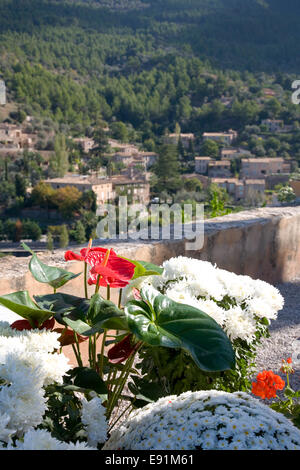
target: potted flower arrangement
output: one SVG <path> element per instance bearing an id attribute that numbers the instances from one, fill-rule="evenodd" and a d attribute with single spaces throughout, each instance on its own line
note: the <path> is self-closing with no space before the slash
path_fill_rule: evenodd
<path id="1" fill-rule="evenodd" d="M 65 261 L 80 260 L 83 266 L 84 298 L 60 291 L 63 286 L 79 275 L 60 268 L 45 265 L 33 251 L 28 268 L 37 281 L 48 284 L 53 290 L 52 294 L 30 296 L 26 290 L 0 296 L 0 304 L 16 313 L 22 318 L 11 324 L 0 321 L 0 443 L 3 449 L 93 449 L 112 448 L 118 439 L 123 442 L 121 448 L 131 448 L 132 437 L 124 438 L 124 434 L 132 433 L 134 423 L 141 423 L 149 411 L 158 410 L 157 419 L 162 412 L 169 414 L 164 404 L 173 403 L 180 423 L 185 428 L 183 410 L 190 410 L 186 415 L 196 422 L 207 416 L 207 400 L 213 400 L 212 416 L 226 409 L 253 408 L 239 419 L 246 420 L 246 414 L 253 420 L 256 413 L 261 413 L 260 406 L 245 394 L 233 395 L 238 390 L 227 390 L 228 380 L 234 378 L 236 387 L 247 382 L 237 379 L 255 355 L 255 347 L 263 334 L 267 334 L 267 325 L 282 305 L 280 294 L 269 285 L 249 278 L 238 281 L 232 274 L 200 261 L 178 258 L 165 262 L 162 267 L 142 261 L 130 260 L 120 256 L 112 249 L 93 247 L 91 243 L 78 254 L 69 251 L 65 252 Z M 148 435 L 141 439 L 143 448 L 175 448 L 174 440 L 163 439 L 169 430 L 170 423 L 162 429 L 160 445 L 147 443 Z M 78 365 L 71 368 L 63 352 L 66 345 L 71 345 Z M 287 420 L 284 425 L 293 437 L 292 444 L 297 447 L 300 442 L 297 432 Z M 189 448 L 209 448 L 204 442 L 204 435 L 197 434 L 200 445 L 193 442 Z M 219 448 L 219 430 L 224 427 L 219 423 L 215 428 L 213 442 Z M 84 362 L 81 349 L 83 343 L 88 344 L 88 361 Z M 111 289 L 119 289 L 118 303 L 111 301 Z M 220 391 L 210 391 L 211 386 L 200 387 L 204 377 L 207 384 L 214 384 Z M 164 367 L 165 361 L 173 358 L 175 363 L 169 369 Z M 87 285 L 94 286 L 94 294 L 89 298 Z M 179 364 L 178 381 L 172 367 Z M 106 288 L 106 299 L 100 295 L 100 287 Z M 230 446 L 237 441 L 234 436 L 226 443 Z M 275 429 L 279 418 L 273 418 Z M 250 445 L 247 439 L 239 445 Z M 277 433 L 272 435 L 278 445 Z M 182 369 L 189 372 L 182 377 Z M 181 383 L 181 388 L 176 389 L 176 383 Z M 191 382 L 188 373 L 195 377 Z"/>

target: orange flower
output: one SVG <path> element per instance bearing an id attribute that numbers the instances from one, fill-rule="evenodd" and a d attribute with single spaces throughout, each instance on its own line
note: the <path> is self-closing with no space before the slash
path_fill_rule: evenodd
<path id="1" fill-rule="evenodd" d="M 292 363 L 292 358 L 290 357 L 285 361 L 290 364 Z"/>
<path id="2" fill-rule="evenodd" d="M 281 377 L 275 374 L 271 371 L 264 371 L 258 374 L 256 378 L 256 382 L 252 382 L 252 393 L 257 396 L 261 397 L 263 399 L 267 398 L 268 399 L 276 397 L 276 391 L 281 390 L 285 387 L 285 382 L 281 378 Z"/>

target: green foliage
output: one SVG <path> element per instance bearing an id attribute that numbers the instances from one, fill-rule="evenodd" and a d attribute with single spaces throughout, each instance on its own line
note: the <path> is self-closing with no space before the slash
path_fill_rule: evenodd
<path id="1" fill-rule="evenodd" d="M 190 354 L 196 364 L 201 370 L 212 371 L 217 371 L 229 369 L 234 366 L 234 354 L 229 340 L 218 324 L 203 312 L 195 308 L 175 302 L 152 288 L 144 288 L 141 292 L 142 301 L 131 301 L 126 304 L 125 311 L 129 329 L 138 339 L 149 345 L 156 346 L 160 346 L 177 349 L 181 348 Z"/>
<path id="2" fill-rule="evenodd" d="M 219 372 L 211 372 L 200 370 L 185 351 L 177 349 L 157 348 L 146 345 L 140 350 L 139 355 L 140 361 L 136 367 L 140 370 L 142 374 L 146 374 L 149 381 L 155 388 L 157 384 L 162 384 L 164 388 L 164 394 L 179 394 L 187 391 L 208 390 L 214 389 L 229 392 L 234 392 L 238 390 L 248 392 L 251 390 L 251 376 L 254 370 L 256 353 L 256 349 L 260 342 L 261 336 L 268 336 L 268 332 L 264 331 L 258 336 L 254 345 L 250 348 L 245 342 L 239 341 L 234 341 L 232 345 L 236 357 L 235 368 Z"/>
<path id="3" fill-rule="evenodd" d="M 60 248 L 65 248 L 68 246 L 69 242 L 69 237 L 68 230 L 66 225 L 62 225 L 61 228 L 61 230 L 59 236 L 59 244 Z"/>
<path id="4" fill-rule="evenodd" d="M 277 196 L 278 200 L 283 203 L 289 203 L 294 201 L 296 197 L 296 196 L 293 189 L 289 186 L 285 186 L 278 190 Z"/>
<path id="5" fill-rule="evenodd" d="M 48 319 L 53 316 L 53 312 L 48 310 L 40 309 L 37 304 L 34 303 L 30 297 L 28 291 L 20 291 L 9 294 L 0 297 L 0 304 L 16 313 L 22 317 L 28 320 L 34 328 L 36 321 L 40 325 Z"/>
<path id="6" fill-rule="evenodd" d="M 84 226 L 81 221 L 77 221 L 75 225 L 75 228 L 72 233 L 72 236 L 77 243 L 81 244 L 85 243 L 86 239 L 86 235 Z"/>
<path id="7" fill-rule="evenodd" d="M 178 152 L 176 146 L 170 145 L 163 145 L 159 150 L 159 157 L 157 163 L 154 165 L 153 170 L 157 177 L 157 181 L 154 187 L 155 192 L 159 193 L 163 191 L 167 191 L 171 194 L 176 192 L 182 186 L 182 182 L 180 176 L 180 169 L 178 157 Z"/>
<path id="8" fill-rule="evenodd" d="M 55 289 L 62 287 L 64 285 L 71 280 L 79 276 L 81 273 L 76 274 L 54 266 L 49 266 L 43 263 L 38 257 L 25 243 L 22 243 L 23 248 L 33 254 L 29 263 L 29 269 L 34 278 L 39 282 L 48 284 Z"/>

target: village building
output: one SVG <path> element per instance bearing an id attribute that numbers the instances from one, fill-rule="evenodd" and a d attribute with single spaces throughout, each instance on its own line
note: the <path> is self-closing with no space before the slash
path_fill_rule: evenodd
<path id="1" fill-rule="evenodd" d="M 208 163 L 208 176 L 211 177 L 221 177 L 221 178 L 225 177 L 230 177 L 231 175 L 231 164 L 229 160 L 221 160 L 217 161 L 212 161 Z"/>
<path id="2" fill-rule="evenodd" d="M 141 204 L 148 205 L 150 201 L 150 185 L 144 178 L 136 179 L 128 179 L 125 177 L 121 177 L 119 176 L 115 178 L 112 178 L 112 182 L 115 194 L 115 199 L 119 196 L 126 196 L 129 204 L 133 204 L 137 203 Z"/>
<path id="3" fill-rule="evenodd" d="M 203 139 L 204 141 L 209 139 L 219 143 L 223 143 L 227 145 L 231 145 L 236 139 L 238 135 L 238 133 L 231 129 L 227 132 L 207 132 L 203 133 Z"/>
<path id="4" fill-rule="evenodd" d="M 143 166 L 145 170 L 148 170 L 157 160 L 158 156 L 157 154 L 153 152 L 136 151 L 132 153 L 119 152 L 115 153 L 112 157 L 113 162 L 122 162 L 127 168 L 130 164 L 134 164 L 138 165 L 139 164 Z"/>
<path id="5" fill-rule="evenodd" d="M 261 121 L 261 125 L 266 126 L 268 130 L 268 132 L 279 132 L 283 129 L 284 125 L 284 121 L 283 120 L 265 119 Z"/>
<path id="6" fill-rule="evenodd" d="M 247 157 L 251 157 L 252 155 L 250 151 L 245 149 L 239 148 L 229 148 L 225 147 L 227 148 L 222 148 L 220 153 L 221 157 L 221 159 L 225 159 L 232 160 L 239 158 Z"/>
<path id="7" fill-rule="evenodd" d="M 93 139 L 86 137 L 82 138 L 77 138 L 73 139 L 82 149 L 84 153 L 89 153 L 93 148 L 95 143 Z"/>
<path id="8" fill-rule="evenodd" d="M 113 188 L 112 181 L 107 179 L 102 179 L 95 177 L 87 175 L 75 175 L 71 174 L 60 178 L 54 178 L 43 181 L 46 183 L 53 187 L 51 188 L 57 189 L 69 186 L 76 187 L 79 191 L 83 192 L 91 190 L 96 194 L 96 200 L 97 206 L 114 200 L 115 194 Z"/>
<path id="9" fill-rule="evenodd" d="M 284 173 L 285 166 L 285 162 L 283 158 L 243 158 L 241 161 L 241 178 L 260 179 L 264 179 L 268 175 L 279 173 Z"/>
<path id="10" fill-rule="evenodd" d="M 184 148 L 188 150 L 190 143 L 194 141 L 195 137 L 193 133 L 172 133 L 164 137 L 164 142 L 165 144 L 178 145 L 178 143 L 179 139 L 180 139 Z"/>
<path id="11" fill-rule="evenodd" d="M 259 195 L 263 197 L 266 189 L 265 180 L 259 179 L 244 179 L 240 180 L 236 178 L 212 178 L 210 182 L 216 184 L 226 190 L 230 196 L 232 196 L 235 202 L 240 202 L 245 200 L 248 198 L 253 197 L 253 195 Z"/>
<path id="12" fill-rule="evenodd" d="M 195 172 L 201 174 L 207 174 L 208 170 L 208 165 L 212 160 L 212 158 L 208 156 L 195 156 Z"/>

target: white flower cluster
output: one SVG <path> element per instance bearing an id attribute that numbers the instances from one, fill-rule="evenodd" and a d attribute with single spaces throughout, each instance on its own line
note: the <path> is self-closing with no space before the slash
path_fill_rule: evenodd
<path id="1" fill-rule="evenodd" d="M 208 262 L 186 257 L 178 256 L 163 263 L 164 270 L 162 275 L 155 276 L 141 277 L 133 281 L 124 289 L 123 298 L 123 304 L 133 299 L 133 287 L 140 289 L 148 284 L 162 292 L 174 301 L 190 305 L 203 311 L 214 319 L 225 331 L 231 340 L 240 339 L 245 340 L 249 345 L 254 340 L 258 325 L 257 321 L 262 318 L 266 318 L 269 322 L 277 317 L 277 313 L 283 306 L 284 300 L 279 291 L 273 286 L 261 280 L 255 280 L 248 276 L 236 274 L 219 268 Z"/>
<path id="2" fill-rule="evenodd" d="M 50 432 L 44 430 L 38 429 L 36 430 L 32 429 L 26 432 L 22 440 L 17 440 L 14 446 L 10 445 L 5 450 L 97 450 L 94 448 L 89 446 L 84 442 L 77 442 L 76 444 L 70 443 L 62 442 L 51 436 Z"/>
<path id="3" fill-rule="evenodd" d="M 287 419 L 281 414 L 276 412 L 256 399 L 243 392 L 230 393 L 213 390 L 209 391 L 187 392 L 177 396 L 171 396 L 162 398 L 155 403 L 148 405 L 132 414 L 129 420 L 125 421 L 120 427 L 113 431 L 102 450 L 222 450 L 300 450 L 300 431 Z"/>
<path id="4" fill-rule="evenodd" d="M 11 436 L 15 435 L 19 437 L 42 422 L 43 416 L 47 408 L 44 386 L 54 382 L 62 383 L 62 377 L 70 367 L 68 360 L 63 354 L 59 354 L 52 352 L 60 347 L 58 340 L 59 334 L 45 330 L 28 330 L 18 331 L 11 328 L 7 322 L 0 322 L 0 441 L 9 442 Z"/>
<path id="5" fill-rule="evenodd" d="M 84 398 L 82 398 L 82 415 L 81 420 L 85 427 L 88 439 L 88 444 L 94 447 L 96 447 L 98 443 L 102 443 L 106 441 L 107 437 L 107 423 L 105 415 L 105 408 L 103 407 L 101 399 L 99 397 L 95 397 L 88 401 Z"/>

